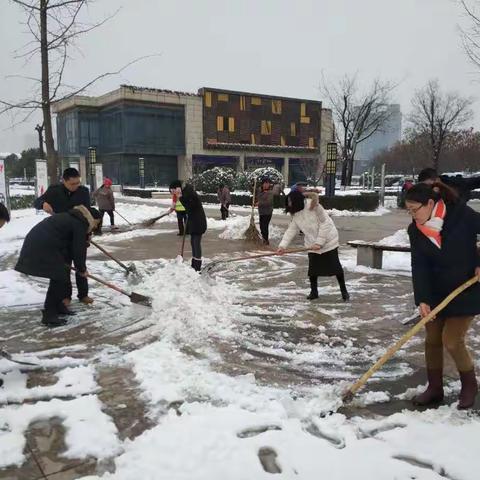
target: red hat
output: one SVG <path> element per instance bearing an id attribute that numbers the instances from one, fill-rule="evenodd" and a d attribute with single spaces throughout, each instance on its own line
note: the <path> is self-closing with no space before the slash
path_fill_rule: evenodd
<path id="1" fill-rule="evenodd" d="M 108 187 L 112 185 L 113 183 L 111 179 L 107 177 L 105 177 L 103 181 L 103 184 Z"/>

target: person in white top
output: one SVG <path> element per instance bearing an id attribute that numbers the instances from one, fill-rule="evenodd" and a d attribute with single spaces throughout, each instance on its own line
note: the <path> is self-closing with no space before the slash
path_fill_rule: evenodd
<path id="1" fill-rule="evenodd" d="M 314 193 L 302 193 L 298 191 L 292 191 L 287 197 L 286 211 L 292 215 L 291 221 L 283 236 L 277 251 L 279 254 L 283 254 L 288 246 L 301 231 L 304 235 L 304 245 L 312 250 L 308 252 L 309 262 L 308 274 L 310 281 L 311 291 L 306 299 L 312 300 L 318 298 L 318 276 L 336 276 L 343 300 L 347 301 L 350 297 L 346 287 L 344 273 L 338 257 L 338 232 L 332 220 L 319 203 L 318 195 Z"/>

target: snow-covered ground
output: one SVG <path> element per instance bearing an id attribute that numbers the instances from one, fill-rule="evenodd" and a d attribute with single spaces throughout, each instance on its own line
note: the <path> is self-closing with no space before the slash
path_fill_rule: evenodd
<path id="1" fill-rule="evenodd" d="M 21 358 L 38 364 L 41 370 L 54 372 L 54 383 L 30 387 L 27 382 L 38 367 L 21 367 L 0 359 L 0 375 L 6 383 L 0 394 L 0 405 L 0 467 L 21 466 L 25 460 L 25 432 L 31 422 L 59 417 L 66 431 L 64 459 L 114 458 L 115 472 L 83 477 L 83 480 L 220 480 L 269 479 L 275 472 L 280 479 L 431 480 L 450 479 L 477 480 L 480 467 L 477 442 L 480 432 L 480 420 L 476 414 L 457 411 L 454 404 L 423 412 L 405 410 L 383 416 L 361 415 L 364 407 L 412 397 L 413 391 L 405 381 L 412 375 L 411 355 L 420 355 L 421 339 L 413 339 L 414 353 L 405 349 L 384 369 L 376 374 L 364 392 L 353 401 L 359 415 L 339 414 L 341 392 L 383 353 L 385 346 L 404 332 L 384 322 L 399 308 L 411 302 L 409 253 L 385 253 L 383 271 L 356 267 L 355 250 L 343 247 L 340 252 L 353 303 L 341 303 L 334 278 L 320 281 L 321 301 L 312 303 L 305 302 L 306 284 L 298 283 L 298 276 L 305 277 L 305 258 L 302 254 L 233 264 L 214 275 L 198 275 L 179 260 L 155 260 L 135 263 L 143 277 L 141 284 L 132 285 L 108 262 L 95 262 L 95 271 L 128 289 L 133 288 L 154 298 L 151 311 L 132 305 L 114 292 L 92 287 L 99 304 L 95 320 L 91 312 L 80 312 L 71 324 L 82 333 L 82 322 L 94 322 L 86 327 L 95 333 L 78 337 L 72 345 L 27 353 Z M 138 384 L 137 394 L 143 401 L 153 425 L 133 439 L 123 439 L 106 405 L 99 399 L 100 384 L 99 371 L 106 366 L 130 368 Z M 6 306 L 41 302 L 46 282 L 16 275 L 10 268 L 0 272 L 0 297 L 14 300 L 0 307 L 1 320 L 19 310 Z M 17 253 L 24 236 L 44 215 L 27 210 L 14 212 L 12 223 L 0 231 L 0 262 Z M 248 225 L 249 216 L 236 216 L 225 222 L 208 218 L 209 227 L 223 239 L 236 239 Z M 124 351 L 101 340 L 109 331 L 137 319 L 143 327 L 128 334 L 129 348 Z M 118 203 L 119 212 L 134 223 L 159 214 L 159 205 Z M 163 219 L 156 235 L 176 230 L 176 218 L 172 215 Z M 380 242 L 398 245 L 408 242 L 404 228 Z M 108 242 L 132 232 L 102 236 Z M 447 383 L 452 392 L 458 389 L 457 381 Z M 388 386 L 406 385 L 394 394 Z M 59 336 L 68 333 L 69 326 L 57 330 Z M 0 332 L 0 342 L 10 342 L 4 332 Z M 128 407 L 122 403 L 114 405 L 119 412 Z M 274 228 L 273 236 L 282 235 L 281 228 Z M 93 349 L 90 357 L 77 356 Z M 42 336 L 32 331 L 33 342 Z"/>

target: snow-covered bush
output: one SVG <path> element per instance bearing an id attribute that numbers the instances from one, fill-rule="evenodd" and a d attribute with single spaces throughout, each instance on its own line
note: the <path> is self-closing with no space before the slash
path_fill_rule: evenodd
<path id="1" fill-rule="evenodd" d="M 227 186 L 232 191 L 235 187 L 236 172 L 230 168 L 215 167 L 194 176 L 194 183 L 196 190 L 205 193 L 216 193 L 222 184 Z"/>
<path id="2" fill-rule="evenodd" d="M 284 180 L 282 174 L 276 169 L 272 167 L 261 167 L 263 168 L 258 168 L 250 172 L 243 172 L 237 175 L 236 181 L 235 185 L 238 190 L 248 191 L 252 191 L 255 179 L 257 180 L 257 186 L 259 187 L 262 178 L 268 178 L 272 184 L 282 184 Z"/>

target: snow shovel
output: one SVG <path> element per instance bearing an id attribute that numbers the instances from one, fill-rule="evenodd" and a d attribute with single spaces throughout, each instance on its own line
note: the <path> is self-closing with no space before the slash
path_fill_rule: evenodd
<path id="1" fill-rule="evenodd" d="M 107 287 L 112 289 L 124 295 L 129 297 L 132 303 L 140 304 L 146 306 L 151 307 L 152 299 L 149 297 L 133 292 L 129 293 L 119 287 L 89 273 L 88 272 L 87 277 L 92 279 L 102 284 Z M 71 270 L 76 272 L 77 271 L 74 267 L 70 267 Z"/>
<path id="2" fill-rule="evenodd" d="M 92 240 L 89 242 L 93 245 L 108 257 L 114 261 L 126 271 L 127 275 L 130 273 L 136 274 L 137 273 L 135 265 L 131 264 L 128 266 L 123 263 L 117 259 L 111 254 L 107 251 L 101 246 Z"/>
<path id="3" fill-rule="evenodd" d="M 124 220 L 130 225 L 134 225 L 130 222 L 122 215 L 117 211 L 115 209 L 115 213 L 116 213 Z"/>
<path id="4" fill-rule="evenodd" d="M 11 354 L 4 350 L 0 350 L 0 356 L 12 362 L 20 365 L 33 366 L 38 366 L 38 364 L 34 363 L 17 360 L 14 359 Z"/>
<path id="5" fill-rule="evenodd" d="M 250 260 L 260 258 L 267 257 L 288 255 L 289 254 L 303 252 L 312 250 L 316 250 L 310 247 L 310 248 L 305 247 L 301 248 L 287 250 L 282 254 L 275 252 L 266 253 L 240 257 L 238 258 L 224 260 L 220 260 L 212 262 L 205 266 L 201 271 L 210 272 L 219 265 L 224 264 L 240 261 Z"/>
<path id="6" fill-rule="evenodd" d="M 143 227 L 148 227 L 152 226 L 155 222 L 171 213 L 170 211 L 167 212 L 159 216 L 143 221 L 140 225 L 145 226 Z"/>
<path id="7" fill-rule="evenodd" d="M 343 394 L 342 399 L 343 402 L 349 402 L 358 391 L 365 385 L 369 378 L 385 364 L 401 347 L 424 327 L 429 322 L 435 318 L 446 306 L 460 294 L 471 286 L 480 281 L 480 277 L 474 276 L 449 294 L 443 301 L 406 333 L 392 346 L 386 352 L 366 373 Z"/>

